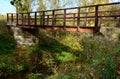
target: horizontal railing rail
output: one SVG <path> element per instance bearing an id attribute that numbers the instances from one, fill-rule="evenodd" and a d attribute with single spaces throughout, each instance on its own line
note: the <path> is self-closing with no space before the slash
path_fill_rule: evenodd
<path id="1" fill-rule="evenodd" d="M 105 26 L 109 26 L 113 27 L 114 26 L 118 26 L 116 27 L 120 26 L 120 2 L 118 2 L 114 3 L 102 4 L 86 6 L 70 8 L 60 9 L 52 10 L 40 11 L 34 12 L 18 13 L 8 13 L 7 16 L 7 22 L 15 22 L 17 25 L 22 26 L 30 26 L 39 27 L 52 26 L 50 27 L 59 26 L 64 28 L 69 27 L 78 27 L 76 28 L 85 27 L 94 27 L 94 31 L 97 32 L 98 32 L 100 27 Z"/>

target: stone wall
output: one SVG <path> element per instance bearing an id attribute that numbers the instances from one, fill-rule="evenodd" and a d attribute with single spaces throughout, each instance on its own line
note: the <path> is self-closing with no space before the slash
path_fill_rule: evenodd
<path id="1" fill-rule="evenodd" d="M 113 41 L 117 41 L 120 40 L 120 28 L 112 27 L 102 27 L 101 26 L 100 31 L 104 36 L 107 40 L 115 42 Z"/>
<path id="2" fill-rule="evenodd" d="M 39 31 L 41 30 L 37 29 L 39 30 L 35 29 L 37 30 L 33 29 L 34 30 L 30 29 L 25 29 L 19 28 L 15 26 L 12 26 L 10 27 L 13 32 L 14 37 L 16 41 L 19 45 L 29 45 L 30 46 L 35 44 L 38 40 L 39 36 Z M 102 27 L 101 26 L 100 31 L 104 37 L 106 39 L 113 42 L 120 40 L 120 28 L 112 27 Z"/>
<path id="3" fill-rule="evenodd" d="M 19 28 L 15 26 L 11 26 L 11 29 L 13 32 L 14 37 L 18 45 L 27 45 L 31 46 L 35 44 L 37 40 L 37 38 L 34 34 L 30 33 L 28 33 L 30 32 L 24 29 L 20 28 Z M 33 30 L 33 32 L 34 32 L 34 31 Z"/>

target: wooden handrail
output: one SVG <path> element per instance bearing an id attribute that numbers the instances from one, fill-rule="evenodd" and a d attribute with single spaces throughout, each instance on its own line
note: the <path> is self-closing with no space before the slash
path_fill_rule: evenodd
<path id="1" fill-rule="evenodd" d="M 47 25 L 48 26 L 55 26 L 59 25 L 60 27 L 60 25 L 64 27 L 67 27 L 68 25 L 80 27 L 83 26 L 87 26 L 88 23 L 89 25 L 91 20 L 92 21 L 92 25 L 90 26 L 94 26 L 94 30 L 96 33 L 99 29 L 98 28 L 102 25 L 100 24 L 104 21 L 101 21 L 103 17 L 105 21 L 105 18 L 112 18 L 112 20 L 110 19 L 111 20 L 106 19 L 109 21 L 111 21 L 116 22 L 116 18 L 119 17 L 120 17 L 120 6 L 118 6 L 118 9 L 114 10 L 106 10 L 102 11 L 101 9 L 98 9 L 103 6 L 107 6 L 116 5 L 120 4 L 120 2 L 115 2 L 117 3 L 113 3 L 103 4 L 93 5 L 78 7 L 69 8 L 61 9 L 50 10 L 42 11 L 33 12 L 19 13 L 7 13 L 7 22 L 11 21 L 12 22 L 16 22 L 17 25 L 25 25 L 27 24 L 27 26 L 39 26 L 39 27 L 43 26 L 43 27 Z M 91 6 L 93 10 L 91 11 L 86 11 L 87 7 L 88 8 L 91 8 Z M 109 14 L 113 12 L 117 12 L 113 14 Z M 108 11 L 109 13 L 106 15 L 106 14 Z M 15 15 L 16 17 L 13 16 Z M 72 23 L 70 22 L 73 21 Z M 71 23 L 66 23 L 69 22 Z M 85 11 L 83 11 L 84 9 Z M 25 23 L 26 21 L 27 23 Z"/>

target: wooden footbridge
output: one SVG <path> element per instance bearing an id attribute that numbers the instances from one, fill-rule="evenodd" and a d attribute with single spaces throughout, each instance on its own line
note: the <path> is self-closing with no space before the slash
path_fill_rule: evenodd
<path id="1" fill-rule="evenodd" d="M 94 5 L 78 7 L 71 8 L 59 9 L 53 10 L 39 11 L 35 12 L 17 13 L 8 13 L 7 16 L 7 21 L 8 25 L 13 25 L 14 23 L 17 27 L 29 29 L 35 29 L 42 28 L 52 30 L 61 30 L 72 31 L 89 32 L 99 32 L 100 27 L 104 27 L 102 26 L 109 27 L 120 27 L 120 2 L 116 2 L 118 3 L 112 3 L 104 4 Z"/>

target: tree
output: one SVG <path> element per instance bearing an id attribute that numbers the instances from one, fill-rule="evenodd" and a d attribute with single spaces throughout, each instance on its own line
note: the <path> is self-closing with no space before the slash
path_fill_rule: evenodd
<path id="1" fill-rule="evenodd" d="M 95 5 L 96 4 L 102 4 L 109 3 L 109 0 L 91 0 L 91 4 Z"/>
<path id="2" fill-rule="evenodd" d="M 61 7 L 60 4 L 60 0 L 48 0 L 50 9 L 59 9 Z"/>
<path id="3" fill-rule="evenodd" d="M 11 3 L 11 5 L 15 6 L 15 7 L 17 11 L 18 12 L 22 11 L 20 10 L 22 6 L 21 1 L 22 0 L 13 0 L 9 2 Z"/>
<path id="4" fill-rule="evenodd" d="M 77 0 L 74 2 L 78 5 L 76 6 L 84 6 L 91 5 L 100 4 L 109 3 L 109 0 Z"/>
<path id="5" fill-rule="evenodd" d="M 90 5 L 90 0 L 76 0 L 77 6 L 85 6 Z"/>
<path id="6" fill-rule="evenodd" d="M 45 10 L 51 9 L 49 10 L 53 9 L 57 9 L 64 8 L 69 6 L 70 7 L 72 3 L 72 0 L 37 0 L 39 8 L 38 6 L 38 10 L 40 11 Z"/>
<path id="7" fill-rule="evenodd" d="M 12 5 L 16 7 L 17 12 L 28 12 L 32 10 L 31 8 L 31 4 L 36 0 L 12 0 L 10 1 L 11 5 Z"/>
<path id="8" fill-rule="evenodd" d="M 45 0 L 37 0 L 38 6 L 38 11 L 42 11 L 47 9 L 47 7 L 46 4 L 47 6 L 47 1 Z"/>

